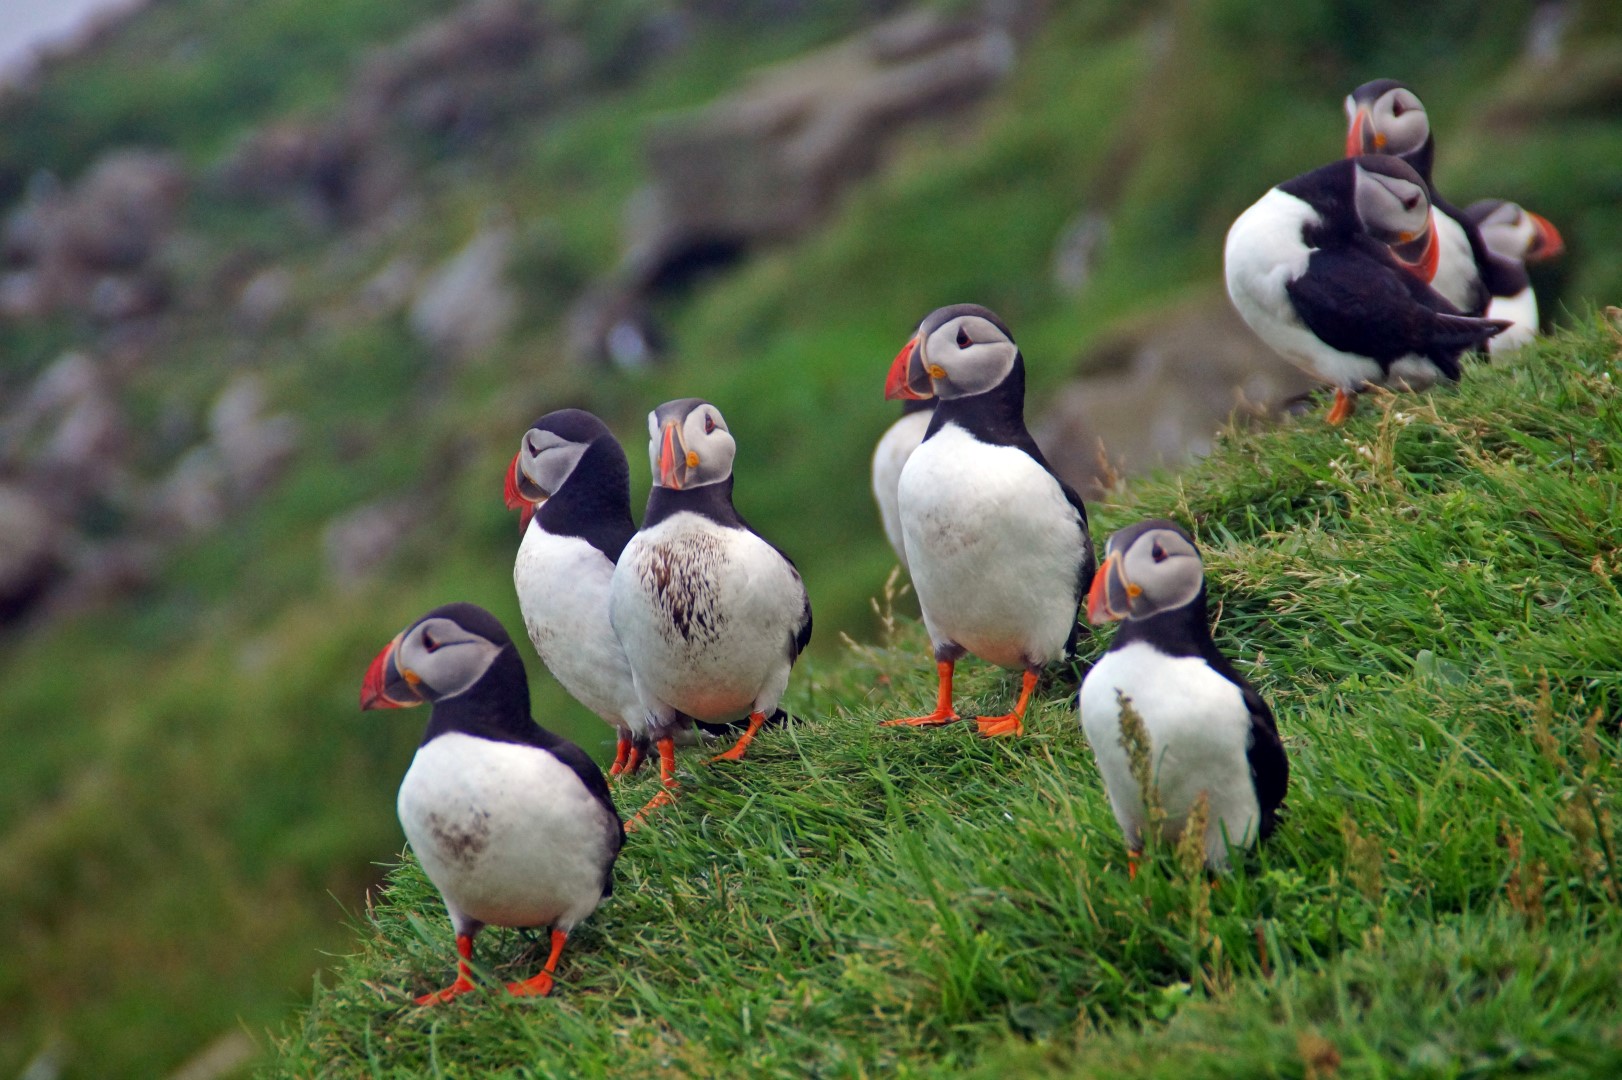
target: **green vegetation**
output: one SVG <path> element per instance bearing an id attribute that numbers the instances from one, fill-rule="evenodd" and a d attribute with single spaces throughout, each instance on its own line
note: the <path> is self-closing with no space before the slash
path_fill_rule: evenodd
<path id="1" fill-rule="evenodd" d="M 1437 177 L 1450 197 L 1511 196 L 1556 219 L 1573 249 L 1538 282 L 1550 313 L 1622 297 L 1622 129 L 1598 72 L 1622 28 L 1614 4 L 1579 4 L 1566 83 L 1516 58 L 1525 5 L 1379 4 L 1200 3 L 1055 5 L 1006 88 L 970 123 L 918 134 L 814 236 L 761 254 L 664 302 L 673 361 L 656 373 L 603 375 L 561 363 L 558 320 L 573 292 L 615 262 L 623 202 L 645 179 L 637 141 L 648 124 L 736 87 L 744 74 L 863 25 L 859 2 L 693 20 L 688 45 L 633 64 L 603 64 L 581 92 L 459 145 L 407 144 L 418 213 L 361 239 L 277 204 L 228 199 L 206 176 L 250 129 L 332 112 L 370 51 L 453 3 L 167 0 L 0 111 L 0 199 L 45 168 L 72 182 L 103 149 L 135 143 L 173 149 L 203 177 L 186 205 L 173 276 L 215 288 L 151 326 L 153 359 L 122 374 L 134 469 L 156 477 L 197 437 L 200 413 L 235 373 L 254 372 L 304 430 L 299 456 L 279 487 L 178 556 L 132 601 L 5 641 L 0 726 L 8 753 L 0 813 L 0 1075 L 57 1043 L 72 1076 L 160 1074 L 226 1031 L 276 1026 L 329 955 L 351 950 L 353 913 L 399 843 L 392 796 L 421 729 L 355 712 L 364 664 L 399 627 L 437 602 L 469 598 L 519 625 L 508 572 L 517 534 L 497 495 L 513 439 L 537 414 L 566 404 L 592 407 L 626 438 L 639 491 L 648 479 L 639 440 L 651 404 L 696 392 L 717 402 L 739 440 L 739 508 L 804 569 L 818 617 L 815 655 L 795 684 L 805 725 L 767 740 L 745 770 L 690 773 L 686 800 L 627 851 L 620 896 L 571 945 L 557 1002 L 405 1015 L 352 979 L 413 988 L 446 972 L 440 914 L 411 870 L 395 878 L 379 938 L 281 1051 L 287 1071 L 320 1071 L 319 1057 L 416 1069 L 420 1053 L 539 1056 L 569 1031 L 583 1062 L 635 1053 L 706 1063 L 884 1058 L 922 1069 L 1002 1061 L 984 1040 L 1034 1036 L 1062 1070 L 1091 1052 L 1074 1027 L 1169 1015 L 1191 1054 L 1238 1008 L 1255 1047 L 1294 1047 L 1295 1026 L 1273 1017 L 1252 944 L 1258 916 L 1270 927 L 1275 975 L 1348 1058 L 1335 1006 L 1396 975 L 1380 948 L 1434 965 L 1436 1006 L 1480 955 L 1519 971 L 1528 953 L 1508 936 L 1502 819 L 1545 878 L 1546 935 L 1555 956 L 1616 956 L 1615 924 L 1594 899 L 1615 873 L 1585 864 L 1561 794 L 1579 785 L 1523 737 L 1549 670 L 1548 726 L 1571 770 L 1583 770 L 1581 721 L 1613 697 L 1614 633 L 1571 617 L 1607 604 L 1611 517 L 1581 471 L 1610 469 L 1612 432 L 1563 400 L 1597 392 L 1608 339 L 1595 330 L 1447 395 L 1358 421 L 1371 461 L 1314 425 L 1232 445 L 1185 485 L 1143 488 L 1136 506 L 1195 521 L 1224 597 L 1222 639 L 1259 668 L 1300 760 L 1291 825 L 1262 867 L 1215 891 L 1204 941 L 1191 923 L 1200 883 L 1169 870 L 1128 887 L 1116 872 L 1112 825 L 1057 689 L 1021 748 L 983 747 L 959 733 L 883 739 L 867 728 L 895 700 L 928 697 L 915 630 L 853 662 L 838 641 L 881 633 L 866 606 L 892 564 L 866 497 L 867 454 L 894 410 L 879 394 L 885 366 L 920 317 L 939 303 L 975 299 L 1007 316 L 1030 359 L 1033 412 L 1110 326 L 1214 287 L 1226 224 L 1268 185 L 1339 153 L 1341 94 L 1369 76 L 1408 74 L 1447 138 Z M 400 314 L 358 315 L 364 283 L 396 256 L 437 264 L 494 212 L 512 221 L 524 315 L 512 338 L 463 363 L 431 355 Z M 357 585 L 326 580 L 321 531 L 336 514 L 389 495 L 409 498 L 422 518 L 379 579 Z M 102 345 L 96 326 L 65 316 L 0 324 L 0 395 L 12 395 L 66 348 Z M 1081 209 L 1104 211 L 1112 225 L 1087 290 L 1072 297 L 1049 282 L 1054 236 Z M 599 60 L 621 55 L 654 3 L 549 5 Z M 1576 962 L 1487 994 L 1461 993 L 1459 1008 L 1562 1010 L 1584 985 Z M 244 332 L 231 315 L 244 267 L 291 271 L 294 299 L 267 332 Z M 531 664 L 538 717 L 603 754 L 607 733 Z M 1379 890 L 1350 887 L 1346 818 L 1383 850 Z M 1000 704 L 1009 680 L 979 672 L 964 685 Z M 1541 519 L 1499 497 L 1520 476 Z M 1589 559 L 1536 546 L 1565 529 Z M 1597 1047 L 1607 1031 L 1577 1011 L 1572 1022 Z M 1438 819 L 1416 789 L 1471 815 Z M 518 942 L 492 934 L 488 954 L 511 961 Z M 1441 562 L 1373 558 L 1408 546 Z M 995 806 L 1006 835 L 977 844 Z M 773 933 L 790 960 L 755 952 Z M 1373 701 L 1383 724 L 1351 723 Z"/>
<path id="2" fill-rule="evenodd" d="M 1622 703 L 1619 495 L 1622 486 L 1622 329 L 1595 322 L 1507 367 L 1475 370 L 1460 393 L 1380 398 L 1340 432 L 1310 416 L 1281 431 L 1234 436 L 1186 478 L 1145 483 L 1096 515 L 1100 532 L 1168 510 L 1196 533 L 1205 550 L 1219 640 L 1275 707 L 1293 762 L 1287 816 L 1272 844 L 1220 881 L 1207 878 L 1199 851 L 1151 850 L 1145 871 L 1128 881 L 1119 834 L 1077 723 L 1070 686 L 1049 686 L 1023 740 L 979 741 L 967 725 L 928 733 L 877 728 L 876 722 L 929 700 L 933 674 L 917 624 L 901 620 L 884 647 L 862 647 L 799 678 L 793 706 L 804 722 L 761 739 L 742 767 L 685 764 L 683 796 L 627 844 L 614 897 L 573 939 L 552 1001 L 472 1000 L 426 1011 L 406 1003 L 453 971 L 450 932 L 437 897 L 409 857 L 360 926 L 362 945 L 280 1045 L 280 1075 L 509 1075 L 865 1075 L 1312 1075 L 1375 1076 L 1613 1075 L 1622 1065 L 1622 876 L 1616 711 Z M 505 980 L 539 964 L 537 938 L 511 931 L 489 935 L 482 957 Z M 1007 674 L 968 664 L 961 710 L 1002 712 L 1013 687 Z M 655 790 L 647 777 L 620 789 L 627 808 Z"/>

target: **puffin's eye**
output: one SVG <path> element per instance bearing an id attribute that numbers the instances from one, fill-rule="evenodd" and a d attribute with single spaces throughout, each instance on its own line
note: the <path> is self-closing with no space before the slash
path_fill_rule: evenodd
<path id="1" fill-rule="evenodd" d="M 1163 562 L 1168 557 L 1165 551 L 1157 541 L 1153 546 L 1151 552 L 1154 562 L 1159 563 Z"/>
<path id="2" fill-rule="evenodd" d="M 715 429 L 715 422 L 712 414 L 706 413 L 704 419 L 704 428 L 705 434 L 711 434 Z"/>
<path id="3" fill-rule="evenodd" d="M 969 336 L 964 328 L 960 325 L 957 331 L 956 338 L 956 344 L 961 349 L 965 349 L 974 344 L 973 340 Z"/>
<path id="4" fill-rule="evenodd" d="M 432 653 L 438 650 L 442 644 L 433 638 L 430 633 L 425 630 L 422 636 L 422 642 L 426 651 Z"/>
<path id="5" fill-rule="evenodd" d="M 1400 117 L 1407 110 L 1401 101 L 1398 100 L 1393 103 L 1392 110 L 1392 117 Z"/>

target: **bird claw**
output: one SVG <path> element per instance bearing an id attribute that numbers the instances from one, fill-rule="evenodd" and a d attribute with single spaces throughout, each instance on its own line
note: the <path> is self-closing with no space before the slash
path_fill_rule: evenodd
<path id="1" fill-rule="evenodd" d="M 460 995 L 476 989 L 475 984 L 464 976 L 458 978 L 452 985 L 443 989 L 420 996 L 414 999 L 416 1006 L 429 1006 L 447 1002 Z"/>
<path id="2" fill-rule="evenodd" d="M 531 996 L 548 996 L 552 991 L 554 984 L 553 977 L 548 973 L 543 971 L 529 979 L 509 983 L 506 988 L 509 994 L 520 997 Z"/>

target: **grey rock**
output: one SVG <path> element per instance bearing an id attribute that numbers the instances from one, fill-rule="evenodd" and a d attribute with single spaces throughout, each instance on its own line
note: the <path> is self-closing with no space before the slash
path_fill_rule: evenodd
<path id="1" fill-rule="evenodd" d="M 499 341 L 513 325 L 519 310 L 519 297 L 504 278 L 512 247 L 512 229 L 504 224 L 483 228 L 457 253 L 429 273 L 419 289 L 410 311 L 410 324 L 417 336 L 434 349 L 456 357 L 467 357 Z"/>
<path id="2" fill-rule="evenodd" d="M 1122 478 L 1160 468 L 1177 468 L 1210 452 L 1217 432 L 1231 422 L 1255 422 L 1278 416 L 1284 403 L 1317 385 L 1256 339 L 1218 289 L 1119 330 L 1078 360 L 1077 369 L 1088 372 L 1054 394 L 1031 429 L 1057 473 L 1086 497 L 1097 498 L 1112 489 Z"/>
<path id="3" fill-rule="evenodd" d="M 323 531 L 323 547 L 328 575 L 336 585 L 346 588 L 358 586 L 384 566 L 414 522 L 416 510 L 406 499 L 386 499 L 362 505 L 332 520 Z"/>

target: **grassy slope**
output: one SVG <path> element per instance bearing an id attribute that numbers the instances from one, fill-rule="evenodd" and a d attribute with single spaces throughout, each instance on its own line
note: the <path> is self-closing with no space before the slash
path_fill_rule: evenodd
<path id="1" fill-rule="evenodd" d="M 633 434 L 651 402 L 701 391 L 723 405 L 741 444 L 739 506 L 805 568 L 819 616 L 818 655 L 834 657 L 837 627 L 871 638 L 864 610 L 891 560 L 863 497 L 868 446 L 893 412 L 876 394 L 883 367 L 918 316 L 936 303 L 971 298 L 997 306 L 1020 331 L 1037 396 L 1067 375 L 1068 358 L 1114 320 L 1210 285 L 1225 223 L 1265 185 L 1338 150 L 1337 90 L 1374 74 L 1419 70 L 1438 125 L 1456 133 L 1440 173 L 1455 196 L 1508 193 L 1552 213 L 1574 241 L 1566 296 L 1613 297 L 1622 289 L 1622 222 L 1609 189 L 1622 129 L 1608 116 L 1561 116 L 1531 131 L 1467 128 L 1473 93 L 1513 56 L 1519 16 L 1471 21 L 1438 4 L 1397 37 L 1369 3 L 1280 22 L 1273 5 L 1233 0 L 1123 15 L 1131 5 L 1059 5 L 1006 91 L 973 125 L 921 135 L 808 242 L 767 254 L 669 304 L 676 359 L 665 373 L 610 379 L 560 367 L 553 343 L 564 298 L 615 259 L 620 205 L 642 179 L 635 140 L 648 122 L 734 87 L 744 71 L 845 32 L 858 5 L 817 5 L 814 19 L 700 26 L 689 50 L 636 69 L 551 113 L 517 118 L 485 144 L 421 150 L 422 218 L 356 246 L 277 208 L 245 208 L 200 189 L 184 224 L 192 238 L 173 269 L 181 281 L 213 281 L 239 253 L 297 274 L 295 306 L 270 333 L 246 339 L 232 326 L 230 291 L 160 326 L 158 360 L 124 386 L 138 425 L 156 429 L 197 414 L 236 371 L 256 371 L 304 424 L 305 448 L 285 484 L 214 537 L 193 544 L 137 602 L 5 644 L 0 729 L 11 751 L 0 817 L 0 1073 L 55 1038 L 84 1075 L 162 1071 L 237 1023 L 258 1031 L 302 992 L 323 948 L 341 947 L 340 909 L 355 905 L 398 836 L 389 797 L 415 742 L 414 724 L 368 724 L 354 714 L 355 682 L 367 659 L 406 620 L 444 599 L 474 598 L 516 625 L 507 569 L 515 534 L 494 493 L 514 435 L 540 410 L 583 403 Z M 167 0 L 94 55 L 61 68 L 34 102 L 8 109 L 0 129 L 0 192 L 46 165 L 71 178 L 99 147 L 137 140 L 172 147 L 205 168 L 250 124 L 323 110 L 352 74 L 354 56 L 451 0 L 388 6 L 282 0 L 244 7 L 215 0 Z M 518 334 L 469 366 L 448 369 L 427 355 L 398 316 L 357 321 L 350 303 L 367 278 L 395 254 L 433 263 L 460 245 L 494 204 L 518 223 L 516 274 L 527 312 Z M 320 531 L 333 514 L 386 494 L 416 497 L 433 526 L 412 537 L 383 580 L 353 592 L 324 583 Z M 1093 288 L 1077 298 L 1058 295 L 1046 276 L 1055 231 L 1080 207 L 1113 209 Z M 9 392 L 71 344 L 95 345 L 94 328 L 61 320 L 0 326 L 0 392 Z M 537 672 L 537 714 L 601 751 L 601 728 Z M 568 7 L 606 53 L 641 0 Z M 164 469 L 195 432 L 175 443 L 135 440 L 141 471 Z"/>
<path id="2" fill-rule="evenodd" d="M 573 938 L 553 1001 L 470 1000 L 432 1011 L 401 1003 L 449 976 L 450 934 L 437 898 L 409 858 L 360 927 L 361 948 L 285 1037 L 274 1071 L 290 1075 L 590 1075 L 604 1073 L 957 1075 L 1300 1076 L 1336 1057 L 1345 1076 L 1613 1075 L 1622 1065 L 1622 928 L 1618 754 L 1622 453 L 1622 331 L 1593 323 L 1504 367 L 1472 371 L 1461 391 L 1376 400 L 1339 432 L 1311 416 L 1281 431 L 1233 437 L 1186 478 L 1145 483 L 1094 516 L 1100 534 L 1146 514 L 1171 514 L 1195 530 L 1206 552 L 1219 644 L 1245 667 L 1278 714 L 1293 763 L 1288 820 L 1253 863 L 1214 885 L 1173 850 L 1152 851 L 1148 871 L 1128 882 L 1116 829 L 1064 686 L 1048 686 L 1023 741 L 981 742 L 962 727 L 932 732 L 878 730 L 875 721 L 926 702 L 933 678 L 916 624 L 900 622 L 890 642 L 802 672 L 792 690 L 803 724 L 765 737 L 741 768 L 685 762 L 683 798 L 626 847 L 614 898 Z M 507 979 L 538 963 L 536 942 L 512 931 L 489 934 L 481 956 Z M 1005 709 L 1013 680 L 971 662 L 961 691 L 966 709 Z M 631 807 L 652 793 L 644 778 L 619 795 Z"/>

